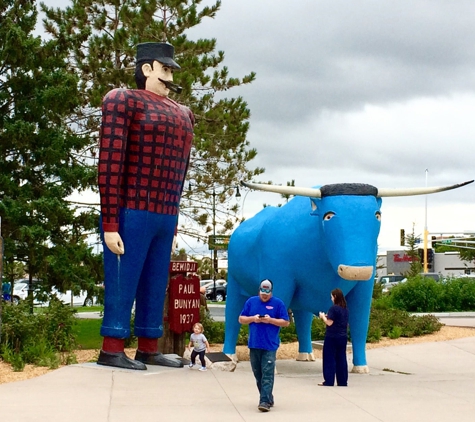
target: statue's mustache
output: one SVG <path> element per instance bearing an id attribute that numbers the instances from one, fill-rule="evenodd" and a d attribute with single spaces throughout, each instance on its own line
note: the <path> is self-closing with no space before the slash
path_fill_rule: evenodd
<path id="1" fill-rule="evenodd" d="M 180 86 L 170 81 L 167 81 L 160 78 L 158 78 L 168 89 L 178 94 L 179 94 L 182 92 L 183 88 Z"/>

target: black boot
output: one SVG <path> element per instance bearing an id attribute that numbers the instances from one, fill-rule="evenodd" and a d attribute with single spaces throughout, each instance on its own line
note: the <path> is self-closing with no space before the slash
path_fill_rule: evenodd
<path id="1" fill-rule="evenodd" d="M 136 361 L 142 362 L 148 365 L 156 365 L 161 366 L 181 368 L 184 366 L 183 362 L 179 359 L 168 357 L 159 352 L 153 353 L 148 353 L 137 350 L 135 357 Z"/>
<path id="2" fill-rule="evenodd" d="M 141 362 L 128 358 L 124 352 L 119 352 L 115 353 L 102 351 L 101 349 L 97 364 L 102 365 L 135 370 L 145 370 L 148 368 Z"/>

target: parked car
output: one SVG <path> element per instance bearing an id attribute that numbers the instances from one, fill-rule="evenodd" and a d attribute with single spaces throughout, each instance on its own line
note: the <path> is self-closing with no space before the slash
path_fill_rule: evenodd
<path id="1" fill-rule="evenodd" d="M 382 291 L 385 292 L 389 291 L 391 288 L 398 284 L 407 280 L 404 276 L 398 275 L 389 275 L 385 276 L 381 276 L 378 281 L 382 286 Z"/>
<path id="2" fill-rule="evenodd" d="M 429 273 L 421 273 L 419 274 L 425 278 L 431 278 L 435 280 L 437 282 L 441 280 L 441 275 L 438 273 L 431 273 L 427 272 Z"/>
<path id="3" fill-rule="evenodd" d="M 211 283 L 213 283 L 213 280 L 211 279 L 206 279 L 204 280 L 200 280 L 200 288 L 202 287 L 206 287 Z"/>
<path id="4" fill-rule="evenodd" d="M 23 279 L 18 281 L 14 284 L 13 295 L 13 303 L 18 304 L 21 300 L 25 300 L 28 296 L 28 280 Z M 37 286 L 37 282 L 34 282 L 33 287 L 34 285 L 33 296 L 34 294 L 33 305 L 41 307 L 48 306 L 49 302 L 46 298 L 49 295 L 45 292 L 42 292 Z M 94 298 L 88 295 L 87 291 L 82 291 L 77 295 L 73 295 L 73 306 L 92 306 L 94 303 Z M 51 294 L 55 295 L 60 301 L 68 305 L 71 305 L 71 290 L 69 290 L 64 293 L 59 292 L 57 289 L 53 288 Z"/>
<path id="5" fill-rule="evenodd" d="M 90 306 L 94 305 L 94 298 L 89 295 L 86 290 L 81 290 L 77 295 L 73 295 L 73 299 L 72 306 Z M 53 288 L 50 294 L 55 296 L 62 302 L 66 305 L 71 305 L 71 299 L 72 291 L 67 289 L 65 293 L 61 293 L 58 289 Z M 36 306 L 48 306 L 49 300 L 41 301 L 36 298 L 33 303 Z"/>
<path id="6" fill-rule="evenodd" d="M 203 285 L 206 289 L 206 296 L 208 300 L 214 300 L 218 302 L 226 301 L 227 289 L 227 281 L 219 278 L 216 282 L 216 290 L 214 287 L 214 280 L 207 280 L 207 283 Z"/>
<path id="7" fill-rule="evenodd" d="M 18 304 L 21 300 L 25 300 L 27 298 L 28 294 L 28 282 L 26 281 L 21 280 L 14 283 L 12 298 L 13 305 L 14 304 Z"/>

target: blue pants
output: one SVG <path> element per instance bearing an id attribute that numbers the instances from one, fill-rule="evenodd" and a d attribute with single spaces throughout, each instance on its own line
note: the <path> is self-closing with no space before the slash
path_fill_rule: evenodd
<path id="1" fill-rule="evenodd" d="M 260 396 L 259 404 L 263 403 L 274 404 L 273 390 L 276 356 L 276 351 L 271 351 L 262 349 L 250 348 L 250 361 L 252 370 L 256 380 L 257 386 Z"/>
<path id="2" fill-rule="evenodd" d="M 323 376 L 325 385 L 333 386 L 336 378 L 338 386 L 347 386 L 348 380 L 348 369 L 346 352 L 347 342 L 347 337 L 341 337 L 334 338 L 330 337 L 325 337 L 323 351 Z"/>
<path id="3" fill-rule="evenodd" d="M 177 219 L 176 215 L 165 215 L 142 211 L 126 209 L 121 209 L 119 219 L 119 233 L 124 243 L 125 253 L 121 255 L 114 255 L 104 243 L 105 302 L 103 323 L 101 329 L 101 335 L 121 339 L 130 337 L 130 320 L 132 307 L 135 299 L 136 304 L 134 333 L 137 337 L 158 338 L 163 335 L 163 309 L 168 279 L 171 250 Z"/>

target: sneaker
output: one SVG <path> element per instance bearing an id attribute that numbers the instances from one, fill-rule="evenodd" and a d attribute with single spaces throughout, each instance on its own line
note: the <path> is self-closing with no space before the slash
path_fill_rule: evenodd
<path id="1" fill-rule="evenodd" d="M 201 371 L 207 371 L 207 368 L 206 367 L 202 367 L 198 370 Z"/>
<path id="2" fill-rule="evenodd" d="M 262 412 L 266 412 L 270 411 L 270 409 L 271 407 L 269 403 L 260 403 L 258 407 L 258 409 Z"/>
<path id="3" fill-rule="evenodd" d="M 190 369 L 193 368 L 194 364 L 192 363 L 191 363 L 188 365 Z"/>

